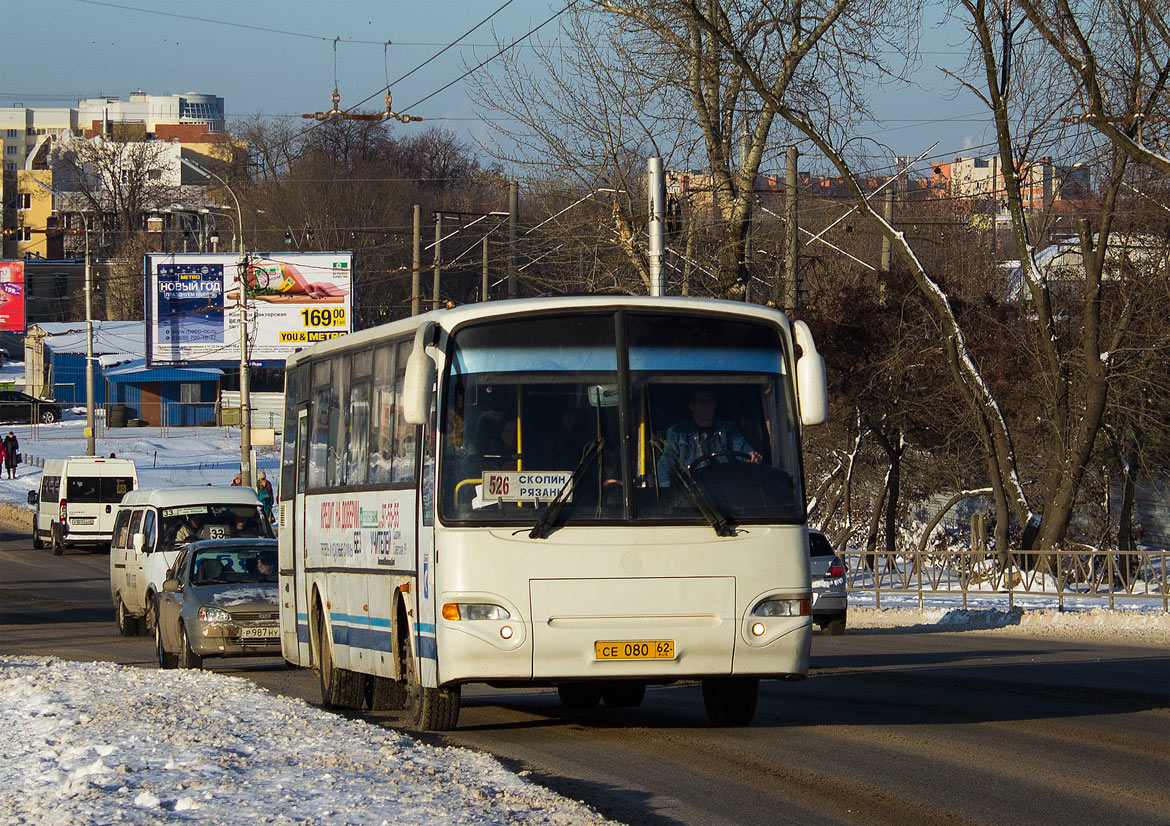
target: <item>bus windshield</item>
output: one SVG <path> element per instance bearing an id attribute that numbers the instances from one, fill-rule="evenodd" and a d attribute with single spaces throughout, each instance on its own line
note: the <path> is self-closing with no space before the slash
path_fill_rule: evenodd
<path id="1" fill-rule="evenodd" d="M 442 423 L 440 518 L 449 524 L 532 526 L 547 516 L 552 501 L 557 524 L 644 522 L 648 524 L 713 524 L 798 522 L 804 519 L 803 491 L 799 487 L 797 432 L 781 334 L 775 324 L 730 317 L 627 311 L 623 312 L 544 316 L 481 323 L 456 330 L 449 354 Z"/>

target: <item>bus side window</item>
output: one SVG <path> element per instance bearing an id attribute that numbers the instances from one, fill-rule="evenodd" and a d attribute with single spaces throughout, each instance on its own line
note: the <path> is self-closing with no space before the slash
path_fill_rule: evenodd
<path id="1" fill-rule="evenodd" d="M 347 444 L 351 423 L 349 419 L 350 407 L 351 359 L 347 356 L 335 357 L 333 369 L 333 395 L 329 425 L 330 436 L 329 463 L 327 475 L 327 486 L 342 486 L 349 483 L 346 464 Z"/>
<path id="2" fill-rule="evenodd" d="M 396 482 L 412 481 L 415 477 L 415 471 L 417 444 L 417 426 L 406 423 L 402 402 L 402 396 L 406 367 L 406 361 L 413 343 L 406 341 L 399 343 L 397 365 L 395 373 L 394 392 L 396 402 L 394 418 L 394 465 L 391 478 Z"/>
<path id="3" fill-rule="evenodd" d="M 153 549 L 157 538 L 156 521 L 156 515 L 154 510 L 148 509 L 143 519 L 142 530 L 141 532 L 145 534 L 144 549 L 149 551 Z"/>
<path id="4" fill-rule="evenodd" d="M 141 527 L 143 515 L 143 510 L 139 509 L 135 509 L 132 514 L 129 525 L 128 533 L 130 537 L 139 532 Z"/>
<path id="5" fill-rule="evenodd" d="M 373 484 L 383 484 L 391 482 L 394 462 L 393 429 L 397 402 L 395 397 L 394 376 L 395 347 L 393 343 L 386 343 L 378 346 L 374 353 L 373 378 L 370 425 L 371 433 L 369 448 L 369 482 Z"/>
<path id="6" fill-rule="evenodd" d="M 131 510 L 121 510 L 117 516 L 113 531 L 114 537 L 113 542 L 113 546 L 119 548 L 125 548 L 129 546 L 129 535 L 128 530 Z"/>

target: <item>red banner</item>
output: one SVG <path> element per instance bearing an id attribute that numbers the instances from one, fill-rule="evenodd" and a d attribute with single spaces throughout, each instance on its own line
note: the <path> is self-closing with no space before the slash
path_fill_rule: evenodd
<path id="1" fill-rule="evenodd" d="M 0 331 L 13 332 L 24 332 L 26 328 L 25 323 L 25 274 L 23 261 L 0 261 Z"/>

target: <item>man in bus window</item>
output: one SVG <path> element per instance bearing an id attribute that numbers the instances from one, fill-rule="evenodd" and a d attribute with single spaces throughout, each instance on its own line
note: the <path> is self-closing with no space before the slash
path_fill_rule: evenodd
<path id="1" fill-rule="evenodd" d="M 195 514 L 189 514 L 184 522 L 178 529 L 175 536 L 175 543 L 188 543 L 197 540 L 200 535 L 201 525 L 199 517 Z"/>
<path id="2" fill-rule="evenodd" d="M 659 486 L 670 486 L 672 461 L 681 469 L 687 469 L 698 460 L 715 454 L 734 453 L 744 454 L 744 459 L 752 463 L 759 463 L 763 457 L 745 439 L 737 426 L 729 420 L 716 419 L 717 400 L 713 389 L 701 387 L 692 391 L 688 404 L 690 419 L 669 427 L 664 453 L 657 465 Z M 728 461 L 728 456 L 719 461 Z"/>

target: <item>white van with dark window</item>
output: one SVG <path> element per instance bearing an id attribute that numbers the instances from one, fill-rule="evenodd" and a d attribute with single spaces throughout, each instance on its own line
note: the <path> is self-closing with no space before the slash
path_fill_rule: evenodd
<path id="1" fill-rule="evenodd" d="M 192 541 L 241 537 L 273 538 L 273 530 L 261 507 L 257 494 L 252 488 L 239 486 L 220 487 L 203 486 L 135 490 L 123 498 L 114 522 L 110 558 L 110 589 L 119 628 L 124 636 L 154 632 L 158 598 L 169 570 L 182 550 Z"/>
<path id="2" fill-rule="evenodd" d="M 39 549 L 49 542 L 55 554 L 61 554 L 66 547 L 77 545 L 108 547 L 112 537 L 116 509 L 126 493 L 137 487 L 138 482 L 135 462 L 127 459 L 81 456 L 46 460 L 39 488 L 29 492 L 27 501 L 36 507 L 33 523 L 33 546 Z"/>

